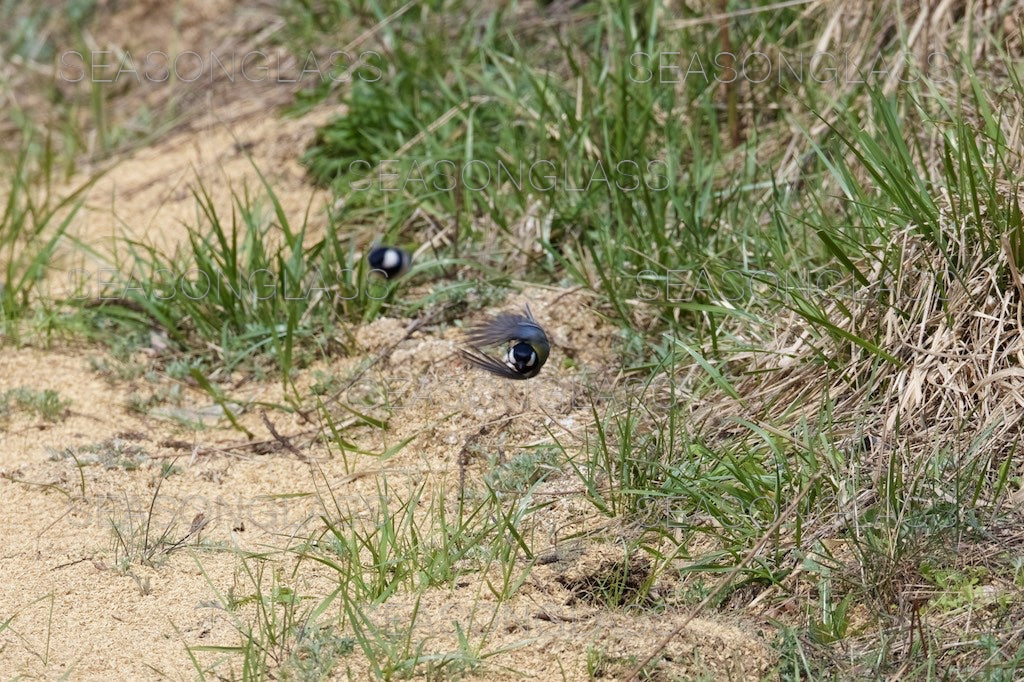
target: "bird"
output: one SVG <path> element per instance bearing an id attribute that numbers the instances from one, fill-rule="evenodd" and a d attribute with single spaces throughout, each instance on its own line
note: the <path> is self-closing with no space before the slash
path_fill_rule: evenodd
<path id="1" fill-rule="evenodd" d="M 549 356 L 550 344 L 544 331 L 533 316 L 527 304 L 524 315 L 506 312 L 477 324 L 467 332 L 467 342 L 471 345 L 470 349 L 460 349 L 463 356 L 475 366 L 498 376 L 518 380 L 524 380 L 536 377 Z M 496 359 L 480 350 L 479 346 L 490 346 L 508 343 L 507 351 L 503 360 Z"/>
<path id="2" fill-rule="evenodd" d="M 382 245 L 377 245 L 370 250 L 367 259 L 372 271 L 380 273 L 385 279 L 394 279 L 405 273 L 411 266 L 412 257 L 408 252 L 400 248 Z"/>

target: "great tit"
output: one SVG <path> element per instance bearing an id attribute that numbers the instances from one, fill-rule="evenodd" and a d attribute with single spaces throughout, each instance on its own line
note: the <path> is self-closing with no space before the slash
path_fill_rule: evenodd
<path id="1" fill-rule="evenodd" d="M 394 279 L 405 273 L 411 265 L 411 255 L 406 251 L 396 247 L 377 245 L 370 250 L 367 260 L 372 270 L 381 274 L 387 279 Z"/>
<path id="2" fill-rule="evenodd" d="M 510 313 L 502 313 L 491 319 L 480 323 L 470 329 L 467 334 L 467 341 L 473 348 L 460 350 L 463 356 L 474 365 L 493 374 L 511 379 L 524 380 L 536 376 L 548 358 L 550 346 L 547 336 L 535 319 L 527 304 L 524 315 Z M 480 351 L 479 346 L 491 346 L 508 343 L 508 349 L 502 362 Z"/>

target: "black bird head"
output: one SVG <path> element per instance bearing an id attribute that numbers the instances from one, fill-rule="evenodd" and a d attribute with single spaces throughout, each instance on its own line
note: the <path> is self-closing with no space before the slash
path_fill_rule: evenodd
<path id="1" fill-rule="evenodd" d="M 405 273 L 411 265 L 411 255 L 405 250 L 395 247 L 379 245 L 372 248 L 367 256 L 367 260 L 372 270 L 381 274 L 388 279 L 394 279 Z"/>
<path id="2" fill-rule="evenodd" d="M 475 366 L 496 375 L 511 379 L 524 380 L 536 376 L 548 358 L 550 345 L 546 335 L 533 316 L 529 306 L 525 306 L 525 315 L 502 313 L 473 327 L 468 331 L 467 340 L 471 349 L 461 349 L 461 354 Z M 479 346 L 491 346 L 509 344 L 503 361 L 499 361 L 480 350 Z"/>

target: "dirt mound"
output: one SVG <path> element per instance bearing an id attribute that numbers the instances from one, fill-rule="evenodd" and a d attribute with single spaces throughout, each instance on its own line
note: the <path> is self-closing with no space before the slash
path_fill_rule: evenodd
<path id="1" fill-rule="evenodd" d="M 5 578 L 0 599 L 12 621 L 0 637 L 10 669 L 37 674 L 64 671 L 76 678 L 149 674 L 188 675 L 193 671 L 184 646 L 238 645 L 238 622 L 218 602 L 218 595 L 251 591 L 238 557 L 270 551 L 281 570 L 295 564 L 282 550 L 323 532 L 320 516 L 358 519 L 378 505 L 382 474 L 396 503 L 423 486 L 419 503 L 426 511 L 457 503 L 460 492 L 476 489 L 495 458 L 509 458 L 559 432 L 569 443 L 594 417 L 580 399 L 579 372 L 614 372 L 611 330 L 572 293 L 531 289 L 524 293 L 555 340 L 586 338 L 572 369 L 560 365 L 565 355 L 557 349 L 541 376 L 528 383 L 499 382 L 454 360 L 460 331 L 452 327 L 424 330 L 404 339 L 406 326 L 382 318 L 356 334 L 379 348 L 394 345 L 394 351 L 338 398 L 367 411 L 365 396 L 389 395 L 387 408 L 376 407 L 390 428 L 348 427 L 344 433 L 358 452 L 381 452 L 407 441 L 389 458 L 341 456 L 320 442 L 301 419 L 268 415 L 276 431 L 294 444 L 296 453 L 276 440 L 257 408 L 239 410 L 240 420 L 266 448 L 260 449 L 229 427 L 209 397 L 197 387 L 165 378 L 125 380 L 101 371 L 104 359 L 92 351 L 26 349 L 6 352 L 0 362 L 0 393 L 17 388 L 52 389 L 71 402 L 63 419 L 53 422 L 26 411 L 13 411 L 0 441 L 0 508 L 9 529 L 2 554 Z M 528 581 L 507 599 L 497 601 L 488 586 L 501 583 L 497 575 L 470 573 L 455 590 L 429 589 L 414 606 L 409 595 L 396 594 L 375 610 L 378 626 L 408 623 L 427 651 L 455 652 L 460 639 L 454 621 L 483 643 L 487 674 L 498 671 L 510 678 L 547 672 L 581 680 L 594 665 L 606 676 L 618 677 L 665 632 L 678 616 L 599 604 L 603 595 L 624 586 L 626 597 L 614 603 L 629 605 L 630 585 L 644 579 L 643 559 L 630 560 L 628 577 L 621 572 L 622 556 L 590 549 L 568 563 L 540 563 L 531 572 L 524 556 L 514 564 Z M 774 660 L 762 636 L 740 626 L 699 619 L 677 637 L 656 664 L 670 676 L 700 670 L 748 680 L 764 673 Z M 552 493 L 552 503 L 531 519 L 532 544 L 545 551 L 563 552 L 562 536 L 598 527 L 603 521 L 581 498 L 580 482 L 554 473 L 540 490 Z M 360 374 L 365 358 L 355 357 L 311 366 L 298 381 L 301 387 L 328 373 L 347 383 Z M 307 594 L 325 596 L 335 589 L 329 571 L 307 560 L 293 576 Z M 260 383 L 232 392 L 234 401 L 281 401 L 280 385 Z M 141 397 L 162 392 L 179 411 L 136 411 Z M 357 655 L 341 659 L 340 669 L 364 670 Z M 214 425 L 195 430 L 181 424 L 204 420 Z"/>

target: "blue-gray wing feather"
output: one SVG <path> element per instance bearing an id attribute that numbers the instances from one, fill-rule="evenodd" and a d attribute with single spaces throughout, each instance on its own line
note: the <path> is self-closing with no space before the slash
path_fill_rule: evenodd
<path id="1" fill-rule="evenodd" d="M 510 313 L 500 313 L 490 320 L 481 323 L 468 330 L 467 339 L 473 346 L 488 346 L 499 345 L 514 340 L 520 340 L 548 345 L 548 340 L 545 333 L 533 317 L 528 305 L 525 315 Z"/>
<path id="2" fill-rule="evenodd" d="M 518 374 L 505 364 L 473 348 L 474 349 L 459 349 L 464 358 L 477 367 L 493 374 L 507 378 L 519 380 L 523 380 L 529 378 Z"/>

